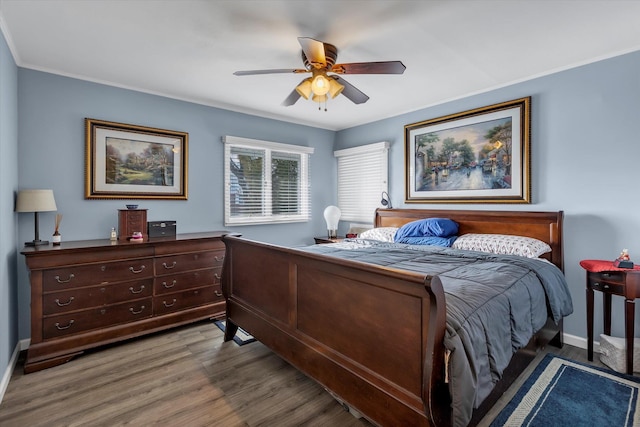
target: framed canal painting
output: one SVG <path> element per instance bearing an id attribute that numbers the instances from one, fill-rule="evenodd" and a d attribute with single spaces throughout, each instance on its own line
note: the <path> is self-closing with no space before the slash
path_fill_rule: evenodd
<path id="1" fill-rule="evenodd" d="M 406 203 L 530 203 L 531 184 L 530 175 L 530 97 L 527 97 L 411 124 L 405 126 L 405 169 L 406 173 L 405 198 Z"/>
<path id="2" fill-rule="evenodd" d="M 188 133 L 85 118 L 86 157 L 85 178 L 85 199 L 187 199 L 188 180 Z"/>

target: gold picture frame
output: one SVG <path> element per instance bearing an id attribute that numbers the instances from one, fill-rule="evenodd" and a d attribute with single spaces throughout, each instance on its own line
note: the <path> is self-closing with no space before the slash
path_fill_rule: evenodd
<path id="1" fill-rule="evenodd" d="M 163 199 L 186 200 L 188 196 L 188 133 L 121 123 L 85 118 L 86 161 L 85 170 L 85 199 Z"/>
<path id="2" fill-rule="evenodd" d="M 531 97 L 527 97 L 410 124 L 405 126 L 405 203 L 531 203 L 530 152 L 531 115 L 530 111 Z"/>

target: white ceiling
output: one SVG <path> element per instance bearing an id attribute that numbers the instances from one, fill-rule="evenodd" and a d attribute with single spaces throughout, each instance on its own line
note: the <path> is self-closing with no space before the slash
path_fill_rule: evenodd
<path id="1" fill-rule="evenodd" d="M 214 106 L 334 130 L 338 130 L 415 110 L 580 65 L 640 49 L 640 0 L 591 0 L 385 0 L 69 0 L 0 0 L 0 27 L 19 66 Z M 403 75 L 344 75 L 346 80 L 371 97 L 367 103 L 355 105 L 342 95 L 328 102 L 328 111 L 318 111 L 318 104 L 300 99 L 294 106 L 282 107 L 281 102 L 306 75 L 279 74 L 238 77 L 232 74 L 235 70 L 302 68 L 298 36 L 311 37 L 338 46 L 338 63 L 401 60 L 408 67 Z"/>

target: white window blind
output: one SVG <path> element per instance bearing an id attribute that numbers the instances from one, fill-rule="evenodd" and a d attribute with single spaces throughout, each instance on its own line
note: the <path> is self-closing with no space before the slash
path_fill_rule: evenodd
<path id="1" fill-rule="evenodd" d="M 335 151 L 334 155 L 338 161 L 338 206 L 341 211 L 341 220 L 372 222 L 375 209 L 380 206 L 382 191 L 388 191 L 388 156 L 389 142 L 381 142 L 342 150 Z"/>
<path id="2" fill-rule="evenodd" d="M 309 167 L 309 156 L 314 152 L 313 148 L 228 136 L 222 138 L 225 145 L 225 225 L 257 224 L 308 221 L 310 216 Z"/>

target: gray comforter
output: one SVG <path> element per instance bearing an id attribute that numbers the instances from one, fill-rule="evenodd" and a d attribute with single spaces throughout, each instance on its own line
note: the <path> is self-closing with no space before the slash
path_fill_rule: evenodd
<path id="1" fill-rule="evenodd" d="M 447 328 L 444 347 L 451 352 L 449 363 L 449 387 L 451 395 L 454 425 L 466 426 L 473 411 L 486 397 L 501 377 L 513 354 L 528 343 L 533 334 L 543 327 L 549 313 L 556 322 L 573 312 L 571 297 L 563 273 L 554 265 L 543 260 L 503 255 L 497 255 L 432 246 L 415 246 L 357 239 L 340 243 L 307 247 L 302 250 L 437 276 L 441 279 L 445 293 L 447 312 Z"/>

